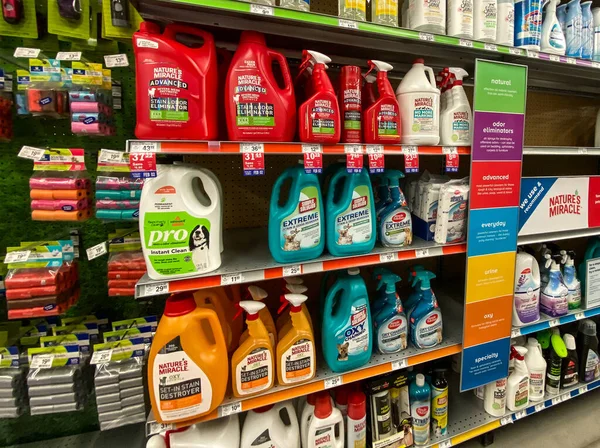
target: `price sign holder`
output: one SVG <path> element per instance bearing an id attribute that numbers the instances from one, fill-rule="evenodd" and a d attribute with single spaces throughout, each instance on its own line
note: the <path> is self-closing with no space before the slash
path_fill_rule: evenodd
<path id="1" fill-rule="evenodd" d="M 132 178 L 153 178 L 157 176 L 156 165 L 156 153 L 152 153 L 132 152 L 129 158 L 130 174 Z"/>

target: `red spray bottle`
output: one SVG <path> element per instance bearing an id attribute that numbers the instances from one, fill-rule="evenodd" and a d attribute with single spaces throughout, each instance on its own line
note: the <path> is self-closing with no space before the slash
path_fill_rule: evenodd
<path id="1" fill-rule="evenodd" d="M 332 60 L 325 55 L 311 50 L 303 50 L 303 59 L 298 77 L 304 76 L 305 71 L 313 71 L 306 83 L 305 92 L 308 99 L 299 107 L 299 135 L 300 141 L 310 143 L 323 143 L 334 144 L 339 142 L 341 131 L 338 100 L 330 80 L 326 72 L 326 64 Z"/>
<path id="2" fill-rule="evenodd" d="M 368 61 L 369 67 L 366 77 L 374 68 L 377 72 L 377 81 L 378 96 L 377 100 L 364 111 L 363 118 L 363 125 L 364 139 L 366 143 L 378 143 L 382 144 L 386 143 L 391 144 L 400 142 L 401 130 L 401 123 L 399 107 L 393 90 L 386 73 L 393 68 L 390 64 L 381 61 L 373 60 Z"/>
<path id="3" fill-rule="evenodd" d="M 342 121 L 341 140 L 342 143 L 362 143 L 362 119 L 361 96 L 361 71 L 360 67 L 354 66 L 343 66 L 341 72 L 340 79 L 339 100 L 341 108 L 341 117 Z"/>

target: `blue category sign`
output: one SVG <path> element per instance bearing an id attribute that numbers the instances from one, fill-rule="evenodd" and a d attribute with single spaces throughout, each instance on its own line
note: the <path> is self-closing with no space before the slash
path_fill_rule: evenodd
<path id="1" fill-rule="evenodd" d="M 510 337 L 501 339 L 463 349 L 462 358 L 461 391 L 469 390 L 491 382 L 508 376 L 508 371 L 510 347 Z"/>
<path id="2" fill-rule="evenodd" d="M 468 256 L 476 256 L 515 251 L 514 250 L 517 244 L 518 207 L 505 207 L 501 208 L 495 208 L 471 210 L 469 217 L 468 250 Z"/>

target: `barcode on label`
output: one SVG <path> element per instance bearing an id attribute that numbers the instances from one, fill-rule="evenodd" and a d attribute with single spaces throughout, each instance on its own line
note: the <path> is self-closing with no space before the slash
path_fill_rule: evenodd
<path id="1" fill-rule="evenodd" d="M 556 405 L 561 403 L 562 402 L 562 398 L 559 396 L 560 397 L 556 397 L 552 398 L 552 405 Z"/>
<path id="2" fill-rule="evenodd" d="M 592 62 L 592 67 L 597 69 L 600 68 L 600 62 Z"/>
<path id="3" fill-rule="evenodd" d="M 439 448 L 448 448 L 452 446 L 452 442 L 451 440 L 447 440 L 439 443 Z"/>
<path id="4" fill-rule="evenodd" d="M 585 318 L 585 314 L 584 312 L 580 312 L 575 314 L 575 318 L 576 320 L 580 320 Z"/>
<path id="5" fill-rule="evenodd" d="M 30 369 L 48 369 L 52 367 L 54 356 L 53 354 L 42 354 L 38 355 L 32 356 L 32 360 L 30 364 Z"/>
<path id="6" fill-rule="evenodd" d="M 551 54 L 549 56 L 550 61 L 556 62 L 560 62 L 560 56 Z"/>
<path id="7" fill-rule="evenodd" d="M 587 148 L 578 148 L 578 154 L 587 154 L 588 152 Z"/>
<path id="8" fill-rule="evenodd" d="M 382 145 L 366 145 L 366 150 L 367 154 L 383 154 L 384 150 L 384 146 Z"/>
<path id="9" fill-rule="evenodd" d="M 19 152 L 18 155 L 19 158 L 24 158 L 32 160 L 37 161 L 41 160 L 44 156 L 45 152 L 45 149 L 27 146 L 23 146 Z"/>
<path id="10" fill-rule="evenodd" d="M 22 263 L 27 261 L 31 253 L 31 251 L 27 250 L 23 251 L 13 251 L 6 254 L 4 261 L 5 264 L 14 263 Z"/>
<path id="11" fill-rule="evenodd" d="M 146 435 L 148 437 L 152 435 L 159 434 L 166 431 L 175 429 L 175 425 L 173 424 L 153 422 L 150 422 L 147 424 Z"/>
<path id="12" fill-rule="evenodd" d="M 291 266 L 287 266 L 283 267 L 283 276 L 285 277 L 294 276 L 302 274 L 302 266 L 300 265 L 293 265 Z"/>
<path id="13" fill-rule="evenodd" d="M 511 338 L 514 338 L 520 336 L 521 332 L 519 328 L 513 328 L 511 331 Z"/>
<path id="14" fill-rule="evenodd" d="M 554 327 L 559 325 L 560 324 L 560 320 L 558 319 L 553 319 L 548 322 L 549 327 Z"/>
<path id="15" fill-rule="evenodd" d="M 573 65 L 577 63 L 576 58 L 567 57 L 567 63 L 569 64 L 573 64 Z"/>
<path id="16" fill-rule="evenodd" d="M 500 424 L 503 426 L 507 424 L 512 423 L 512 416 L 509 415 L 504 417 L 500 420 Z"/>
<path id="17" fill-rule="evenodd" d="M 534 58 L 539 59 L 539 52 L 538 52 L 534 50 L 527 50 L 527 56 L 531 58 Z"/>
<path id="18" fill-rule="evenodd" d="M 392 252 L 390 253 L 386 253 L 380 254 L 380 262 L 390 262 L 397 261 L 398 259 L 398 253 L 396 252 Z"/>
<path id="19" fill-rule="evenodd" d="M 56 58 L 57 60 L 62 61 L 77 61 L 81 60 L 82 52 L 58 52 Z"/>
<path id="20" fill-rule="evenodd" d="M 128 58 L 126 54 L 117 54 L 113 55 L 104 55 L 105 64 L 107 68 L 125 67 L 129 66 Z"/>
<path id="21" fill-rule="evenodd" d="M 236 273 L 234 274 L 227 274 L 221 275 L 221 285 L 228 285 L 235 284 L 243 282 L 244 277 L 242 273 Z"/>
<path id="22" fill-rule="evenodd" d="M 155 283 L 153 284 L 145 285 L 144 292 L 144 296 L 153 296 L 157 295 L 166 294 L 169 292 L 169 284 L 167 283 Z"/>
<path id="23" fill-rule="evenodd" d="M 588 390 L 588 389 L 587 385 L 583 386 L 580 386 L 578 390 L 580 394 L 586 393 Z"/>
<path id="24" fill-rule="evenodd" d="M 408 359 L 404 358 L 406 359 L 397 360 L 392 362 L 391 365 L 392 371 L 394 371 L 408 367 Z"/>
<path id="25" fill-rule="evenodd" d="M 41 50 L 36 48 L 17 47 L 14 52 L 13 57 L 17 58 L 21 57 L 26 58 L 37 58 Z"/>
<path id="26" fill-rule="evenodd" d="M 124 154 L 126 153 L 119 151 L 105 149 L 101 149 L 101 151 L 98 158 L 98 162 L 103 163 L 111 163 L 109 162 L 117 163 L 119 162 L 124 163 L 125 161 Z"/>
<path id="27" fill-rule="evenodd" d="M 324 380 L 324 389 L 328 389 L 337 387 L 342 385 L 343 383 L 342 376 L 335 376 L 337 377 L 328 378 Z"/>
<path id="28" fill-rule="evenodd" d="M 416 146 L 402 146 L 402 152 L 406 155 L 414 155 L 418 154 L 418 147 Z"/>
<path id="29" fill-rule="evenodd" d="M 510 47 L 509 49 L 509 53 L 515 55 L 522 55 L 522 50 L 518 48 Z"/>
<path id="30" fill-rule="evenodd" d="M 105 241 L 101 243 L 86 249 L 86 252 L 88 260 L 92 260 L 98 257 L 107 253 L 108 252 L 107 247 L 107 242 Z"/>
<path id="31" fill-rule="evenodd" d="M 485 49 L 489 51 L 497 51 L 497 46 L 494 44 L 489 43 L 485 43 L 484 46 Z"/>
<path id="32" fill-rule="evenodd" d="M 442 147 L 442 153 L 445 154 L 458 154 L 458 150 L 457 147 L 449 146 L 446 146 Z"/>
<path id="33" fill-rule="evenodd" d="M 429 33 L 421 32 L 419 34 L 419 39 L 422 40 L 432 42 L 434 41 L 434 35 Z"/>
<path id="34" fill-rule="evenodd" d="M 222 405 L 219 408 L 219 417 L 223 417 L 239 413 L 242 411 L 242 406 L 241 402 L 237 401 L 239 402 L 230 403 Z"/>
<path id="35" fill-rule="evenodd" d="M 515 420 L 518 420 L 526 416 L 527 414 L 528 413 L 524 410 L 520 411 L 515 414 Z"/>

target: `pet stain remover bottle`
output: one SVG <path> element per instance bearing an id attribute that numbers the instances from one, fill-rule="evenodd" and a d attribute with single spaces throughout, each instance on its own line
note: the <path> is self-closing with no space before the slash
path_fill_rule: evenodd
<path id="1" fill-rule="evenodd" d="M 549 273 L 549 281 L 545 288 L 542 291 L 540 301 L 541 311 L 547 315 L 553 317 L 558 317 L 567 314 L 568 310 L 568 288 L 561 282 L 561 273 L 558 264 L 553 260 L 551 266 Z"/>
<path id="2" fill-rule="evenodd" d="M 367 363 L 371 358 L 373 343 L 372 315 L 370 311 L 369 300 L 366 286 L 358 268 L 348 269 L 348 275 L 339 277 L 327 293 L 323 311 L 322 335 L 328 335 L 322 339 L 323 355 L 330 369 L 336 372 L 344 372 L 355 369 Z"/>
<path id="3" fill-rule="evenodd" d="M 222 301 L 222 297 L 213 289 L 205 289 L 196 291 L 193 293 L 194 299 L 198 307 L 205 307 L 214 310 L 218 316 L 225 339 L 228 351 L 228 353 L 232 353 L 238 345 L 238 341 L 232 341 L 232 333 L 231 326 L 229 322 L 225 307 L 226 304 Z"/>
<path id="4" fill-rule="evenodd" d="M 568 353 L 563 340 L 559 334 L 552 334 L 550 338 L 550 344 L 548 348 L 547 359 L 546 382 L 546 392 L 554 395 L 559 394 L 563 360 L 567 357 Z"/>
<path id="5" fill-rule="evenodd" d="M 529 395 L 530 401 L 539 401 L 544 398 L 547 363 L 543 356 L 540 343 L 534 338 L 528 338 L 527 343 L 527 352 L 524 357 L 525 361 L 530 377 L 530 386 Z"/>
<path id="6" fill-rule="evenodd" d="M 436 277 L 431 271 L 421 271 L 416 274 L 421 284 L 421 288 L 423 296 L 414 309 L 411 314 L 410 321 L 410 331 L 412 343 L 418 348 L 430 348 L 434 347 L 442 342 L 443 329 L 442 314 L 434 294 L 430 285 L 430 280 Z"/>
<path id="7" fill-rule="evenodd" d="M 415 380 L 409 384 L 409 395 L 411 412 L 411 416 L 413 420 L 413 430 L 414 444 L 418 446 L 428 445 L 430 438 L 431 395 L 431 390 L 429 385 L 425 380 L 424 374 L 417 374 Z"/>
<path id="8" fill-rule="evenodd" d="M 521 250 L 517 252 L 515 274 L 515 289 L 514 296 L 513 317 L 512 321 L 513 325 L 519 327 L 537 322 L 540 318 L 540 278 L 539 265 L 533 256 Z"/>
<path id="9" fill-rule="evenodd" d="M 321 192 L 318 177 L 314 174 L 307 174 L 302 166 L 296 165 L 285 170 L 275 183 L 273 187 L 270 204 L 269 227 L 269 249 L 274 259 L 280 263 L 290 263 L 309 260 L 320 256 L 323 251 L 325 243 L 325 225 L 323 221 Z M 281 190 L 284 183 L 288 178 L 292 180 L 287 199 L 281 197 Z"/>
<path id="10" fill-rule="evenodd" d="M 407 319 L 403 309 L 401 300 L 396 290 L 395 283 L 401 278 L 394 275 L 388 280 L 385 278 L 381 281 L 385 283 L 385 289 L 386 299 L 380 310 L 374 315 L 373 322 L 374 330 L 376 334 L 376 349 L 380 354 L 396 353 L 407 348 L 408 344 L 408 330 Z"/>
<path id="11" fill-rule="evenodd" d="M 332 406 L 331 398 L 328 392 L 325 391 L 318 393 L 315 404 L 314 415 L 309 425 L 307 435 L 307 448 L 344 448 L 345 444 L 344 420 L 340 411 L 336 408 Z"/>
<path id="12" fill-rule="evenodd" d="M 472 120 L 472 111 L 467 97 L 463 87 L 463 78 L 469 74 L 461 68 L 450 68 L 450 73 L 454 74 L 454 82 L 450 90 L 452 95 L 451 103 L 445 108 L 440 117 L 441 139 L 440 144 L 450 146 L 471 146 Z"/>
<path id="13" fill-rule="evenodd" d="M 573 310 L 581 307 L 581 284 L 577 277 L 576 270 L 572 256 L 575 255 L 571 252 L 567 257 L 567 260 L 563 270 L 564 272 L 563 279 L 564 283 L 568 290 L 567 303 L 568 301 L 568 309 Z"/>
<path id="14" fill-rule="evenodd" d="M 364 77 L 369 78 L 369 73 L 374 69 L 377 73 L 376 81 L 378 95 L 371 104 L 365 106 L 363 114 L 363 133 L 365 143 L 372 144 L 387 144 L 400 143 L 400 137 L 402 134 L 400 109 L 388 77 L 387 72 L 393 69 L 391 65 L 382 61 L 374 60 L 368 60 L 369 70 Z"/>
<path id="15" fill-rule="evenodd" d="M 297 415 L 291 400 L 254 409 L 247 412 L 242 430 L 240 448 L 262 448 L 273 447 L 300 448 L 300 434 Z"/>
<path id="16" fill-rule="evenodd" d="M 515 361 L 515 368 L 508 378 L 507 385 L 507 406 L 509 410 L 514 412 L 526 408 L 529 404 L 530 376 L 523 356 L 527 353 L 526 347 L 516 346 L 511 346 L 511 357 L 513 357 Z"/>
<path id="17" fill-rule="evenodd" d="M 259 317 L 267 331 L 272 347 L 275 348 L 277 340 L 277 331 L 275 323 L 271 314 L 266 306 L 259 309 Z M 248 296 L 246 300 L 252 299 L 258 303 L 264 303 L 263 301 L 268 297 L 268 293 L 263 289 L 254 285 L 248 286 Z M 240 344 L 249 336 L 248 329 L 241 335 Z"/>
<path id="18" fill-rule="evenodd" d="M 289 314 L 291 313 L 287 307 L 277 318 L 276 322 L 277 336 L 283 331 L 287 331 L 286 326 L 290 325 L 291 323 Z M 283 294 L 302 294 L 306 295 L 307 289 L 309 288 L 302 284 L 286 284 L 284 287 Z M 302 306 L 303 311 L 312 329 L 313 328 L 312 323 L 311 317 L 306 306 L 306 303 L 303 303 Z M 280 303 L 282 304 L 286 302 L 284 296 L 280 296 Z"/>
<path id="19" fill-rule="evenodd" d="M 487 413 L 495 417 L 501 417 L 505 414 L 506 404 L 506 390 L 507 378 L 502 378 L 485 385 L 484 390 L 484 408 Z"/>
<path id="20" fill-rule="evenodd" d="M 400 180 L 404 175 L 400 170 L 386 170 L 385 175 L 388 184 L 391 200 L 381 211 L 379 217 L 379 238 L 383 246 L 388 247 L 399 247 L 411 245 L 413 237 L 411 215 L 406 203 L 404 195 L 399 186 Z"/>
<path id="21" fill-rule="evenodd" d="M 377 298 L 371 304 L 371 313 L 375 316 L 381 311 L 388 301 L 392 300 L 395 304 L 396 296 L 387 293 L 387 285 L 391 284 L 395 288 L 395 284 L 402 280 L 399 276 L 384 268 L 374 268 L 375 278 L 378 282 L 376 289 L 377 291 Z"/>

